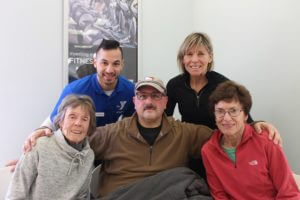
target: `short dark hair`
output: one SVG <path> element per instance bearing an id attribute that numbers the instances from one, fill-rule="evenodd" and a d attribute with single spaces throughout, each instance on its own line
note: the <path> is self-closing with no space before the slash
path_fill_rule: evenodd
<path id="1" fill-rule="evenodd" d="M 61 123 L 64 119 L 66 112 L 68 108 L 75 108 L 79 106 L 83 107 L 83 109 L 87 111 L 90 117 L 90 121 L 88 131 L 88 135 L 90 135 L 95 131 L 96 127 L 96 123 L 95 106 L 93 101 L 90 97 L 86 95 L 82 95 L 70 94 L 64 98 L 58 109 L 57 115 L 56 115 L 54 119 L 54 123 L 56 127 L 61 128 L 60 125 L 60 121 Z"/>
<path id="2" fill-rule="evenodd" d="M 210 96 L 209 99 L 209 107 L 212 114 L 214 115 L 215 106 L 218 102 L 223 101 L 229 102 L 233 101 L 233 100 L 238 102 L 242 105 L 244 113 L 247 115 L 249 114 L 252 104 L 252 99 L 249 91 L 243 86 L 234 82 L 235 81 L 225 81 L 217 86 L 217 87 Z"/>
<path id="3" fill-rule="evenodd" d="M 98 47 L 96 51 L 96 55 L 101 49 L 108 50 L 114 49 L 118 49 L 121 51 L 121 55 L 123 59 L 123 51 L 121 47 L 120 48 L 120 43 L 118 41 L 114 40 L 109 40 L 103 39 L 99 46 Z"/>

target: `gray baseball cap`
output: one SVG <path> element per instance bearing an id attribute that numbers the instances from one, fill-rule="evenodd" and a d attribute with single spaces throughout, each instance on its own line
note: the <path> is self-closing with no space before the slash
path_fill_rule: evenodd
<path id="1" fill-rule="evenodd" d="M 135 85 L 135 90 L 138 90 L 140 87 L 145 86 L 150 86 L 156 89 L 160 92 L 164 94 L 166 94 L 166 87 L 164 85 L 163 81 L 157 78 L 153 77 L 147 77 L 143 80 L 139 80 Z"/>

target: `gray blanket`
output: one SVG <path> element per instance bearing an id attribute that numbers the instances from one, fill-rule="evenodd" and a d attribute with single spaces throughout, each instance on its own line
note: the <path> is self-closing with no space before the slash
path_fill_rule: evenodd
<path id="1" fill-rule="evenodd" d="M 108 196 L 102 198 L 99 200 L 211 200 L 211 199 L 208 187 L 204 180 L 191 170 L 185 167 L 181 167 L 164 171 L 152 176 L 140 180 L 133 184 L 119 188 Z"/>

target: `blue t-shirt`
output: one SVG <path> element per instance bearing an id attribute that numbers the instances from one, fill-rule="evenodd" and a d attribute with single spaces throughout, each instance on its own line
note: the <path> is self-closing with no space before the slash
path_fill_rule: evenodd
<path id="1" fill-rule="evenodd" d="M 113 123 L 124 117 L 130 116 L 135 112 L 134 105 L 132 99 L 134 95 L 134 84 L 123 77 L 119 76 L 118 82 L 114 91 L 110 96 L 106 95 L 100 85 L 97 79 L 97 74 L 93 74 L 72 82 L 65 87 L 50 117 L 52 121 L 57 113 L 57 111 L 64 97 L 70 94 L 76 94 L 87 95 L 91 97 L 94 102 L 96 108 L 97 126 L 103 126 L 110 123 Z"/>

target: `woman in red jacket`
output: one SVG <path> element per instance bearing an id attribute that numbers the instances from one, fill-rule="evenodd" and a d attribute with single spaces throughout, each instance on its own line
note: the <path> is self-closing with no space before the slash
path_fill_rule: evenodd
<path id="1" fill-rule="evenodd" d="M 218 128 L 202 149 L 202 157 L 207 174 L 207 178 L 211 191 L 211 195 L 216 199 L 262 200 L 286 199 L 293 200 L 300 200 L 300 193 L 294 179 L 290 168 L 280 146 L 275 144 L 267 138 L 267 134 L 256 134 L 254 129 L 247 122 L 252 102 L 249 91 L 243 86 L 237 84 L 232 81 L 226 81 L 218 86 L 209 98 L 211 110 L 215 116 L 216 124 Z"/>

